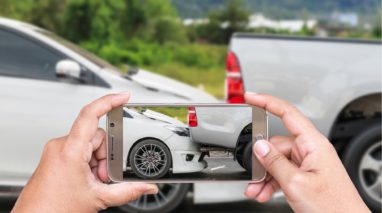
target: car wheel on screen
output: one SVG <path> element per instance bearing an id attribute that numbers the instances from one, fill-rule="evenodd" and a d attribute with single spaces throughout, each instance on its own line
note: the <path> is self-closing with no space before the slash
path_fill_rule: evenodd
<path id="1" fill-rule="evenodd" d="M 243 168 L 250 174 L 252 174 L 252 142 L 247 142 L 247 144 L 245 146 L 243 154 Z"/>
<path id="2" fill-rule="evenodd" d="M 236 160 L 237 160 L 238 163 L 241 167 L 245 169 L 243 162 L 243 157 L 241 154 L 240 156 L 238 155 Z"/>
<path id="3" fill-rule="evenodd" d="M 345 151 L 343 160 L 346 168 L 351 178 L 363 199 L 371 210 L 377 212 L 381 212 L 381 207 L 382 201 L 381 197 L 382 191 L 382 179 L 381 170 L 382 166 L 381 151 L 381 124 L 376 124 L 371 126 L 352 139 Z"/>
<path id="4" fill-rule="evenodd" d="M 246 150 L 247 145 L 252 139 L 252 133 L 250 134 L 247 133 L 240 136 L 238 142 L 238 143 L 242 145 L 239 145 L 238 148 L 236 158 L 236 159 L 238 163 L 242 168 L 246 169 L 244 161 L 246 161 L 243 159 L 247 158 L 245 156 L 247 151 Z M 246 131 L 248 131 L 247 129 Z"/>
<path id="5" fill-rule="evenodd" d="M 161 178 L 168 173 L 170 168 L 172 159 L 171 158 L 171 154 L 169 148 L 161 142 L 157 140 L 153 139 L 145 139 L 136 144 L 133 148 L 130 154 L 129 161 L 131 166 L 132 172 L 140 178 L 145 179 L 157 179 Z"/>
<path id="6" fill-rule="evenodd" d="M 158 184 L 159 191 L 158 194 L 152 195 L 144 195 L 138 199 L 127 204 L 119 207 L 119 208 L 125 212 L 132 213 L 150 213 L 157 212 L 166 213 L 171 211 L 178 207 L 185 198 L 190 187 L 190 184 L 172 183 L 174 184 Z"/>

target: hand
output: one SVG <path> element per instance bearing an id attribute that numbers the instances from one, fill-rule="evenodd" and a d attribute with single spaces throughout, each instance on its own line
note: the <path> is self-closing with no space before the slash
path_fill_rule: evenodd
<path id="1" fill-rule="evenodd" d="M 157 193 L 157 189 L 156 185 L 140 183 L 120 183 L 107 185 L 103 183 L 109 181 L 106 165 L 106 146 L 105 139 L 106 135 L 103 129 L 98 128 L 99 118 L 104 115 L 113 108 L 120 106 L 128 101 L 129 97 L 128 93 L 121 93 L 119 94 L 107 95 L 86 106 L 82 109 L 73 125 L 69 135 L 49 141 L 45 146 L 39 165 L 22 192 L 13 210 L 15 212 L 95 212 L 110 206 L 122 205 L 132 200 L 136 199 L 143 194 L 150 194 Z"/>
<path id="2" fill-rule="evenodd" d="M 282 119 L 283 123 L 292 136 L 276 136 L 271 138 L 269 142 L 264 140 L 256 142 L 253 147 L 253 152 L 268 172 L 268 177 L 264 182 L 249 184 L 245 193 L 247 197 L 254 198 L 260 202 L 265 202 L 271 199 L 273 193 L 280 188 L 284 193 L 289 204 L 295 212 L 370 212 L 356 190 L 331 143 L 321 134 L 307 118 L 293 106 L 284 101 L 268 95 L 259 95 L 250 93 L 246 93 L 245 97 L 248 104 L 263 108 Z"/>

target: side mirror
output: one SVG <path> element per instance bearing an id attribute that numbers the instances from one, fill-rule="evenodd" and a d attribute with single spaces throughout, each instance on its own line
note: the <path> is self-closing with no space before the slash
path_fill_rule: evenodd
<path id="1" fill-rule="evenodd" d="M 80 79 L 81 73 L 81 69 L 80 65 L 76 62 L 71 60 L 60 60 L 56 65 L 56 75 L 58 76 L 65 77 L 69 77 L 77 79 Z"/>

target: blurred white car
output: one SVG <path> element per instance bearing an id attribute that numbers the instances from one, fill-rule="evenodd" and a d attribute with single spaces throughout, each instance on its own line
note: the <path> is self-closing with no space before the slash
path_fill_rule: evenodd
<path id="1" fill-rule="evenodd" d="M 207 165 L 205 161 L 201 160 L 201 154 L 198 144 L 194 143 L 190 138 L 190 134 L 187 125 L 175 119 L 160 113 L 147 109 L 124 108 L 123 116 L 124 136 L 123 157 L 124 155 L 124 172 L 129 166 L 136 176 L 143 179 L 158 179 L 169 173 L 170 169 L 172 173 L 184 173 L 197 172 L 203 170 Z"/>
<path id="2" fill-rule="evenodd" d="M 130 102 L 160 102 L 165 103 L 199 101 L 217 101 L 212 97 L 199 90 L 178 82 L 174 86 L 174 93 L 156 87 L 152 87 L 136 82 L 129 76 L 122 75 L 111 65 L 58 37 L 49 32 L 28 24 L 0 18 L 0 98 L 3 102 L 0 106 L 0 127 L 2 134 L 2 143 L 0 151 L 0 185 L 23 185 L 32 173 L 39 160 L 41 151 L 44 145 L 49 139 L 66 134 L 80 109 L 86 104 L 103 95 L 114 92 L 129 91 L 132 95 Z M 157 85 L 164 77 L 159 77 L 156 81 L 152 78 Z M 135 73 L 134 79 L 138 77 L 141 70 Z M 101 121 L 101 127 L 105 122 Z M 187 94 L 196 95 L 192 97 Z"/>

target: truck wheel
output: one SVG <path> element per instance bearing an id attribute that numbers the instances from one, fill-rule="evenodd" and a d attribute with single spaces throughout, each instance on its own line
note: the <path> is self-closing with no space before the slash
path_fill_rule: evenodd
<path id="1" fill-rule="evenodd" d="M 146 179 L 158 179 L 162 177 L 167 174 L 170 168 L 171 164 L 171 154 L 168 148 L 161 142 L 157 140 L 151 139 L 148 139 L 141 141 L 134 146 L 130 154 L 129 160 L 132 170 L 139 178 Z"/>
<path id="2" fill-rule="evenodd" d="M 236 159 L 238 163 L 241 167 L 245 169 L 243 162 L 243 156 L 241 155 L 236 157 L 238 158 Z"/>
<path id="3" fill-rule="evenodd" d="M 144 213 L 161 212 L 166 213 L 171 211 L 178 207 L 184 199 L 191 185 L 189 184 L 172 183 L 174 184 L 158 184 L 158 188 L 159 190 L 158 194 L 152 195 L 144 195 L 139 198 L 135 201 L 133 201 L 125 205 L 119 207 L 122 211 L 130 213 Z"/>
<path id="4" fill-rule="evenodd" d="M 353 138 L 345 151 L 343 160 L 346 168 L 352 180 L 366 204 L 375 212 L 381 212 L 381 207 L 382 201 L 381 197 L 382 191 L 381 187 L 382 181 L 381 170 L 382 166 L 381 153 L 381 124 L 376 124 L 369 127 L 358 135 Z"/>
<path id="5" fill-rule="evenodd" d="M 245 147 L 243 154 L 243 168 L 250 174 L 252 174 L 252 144 L 253 146 L 252 142 L 248 142 Z"/>
<path id="6" fill-rule="evenodd" d="M 244 164 L 245 155 L 247 144 L 251 142 L 252 138 L 252 134 L 244 134 L 240 136 L 238 140 L 238 145 L 239 143 L 238 150 L 236 152 L 236 159 L 239 164 L 242 168 L 246 169 L 245 165 Z"/>

